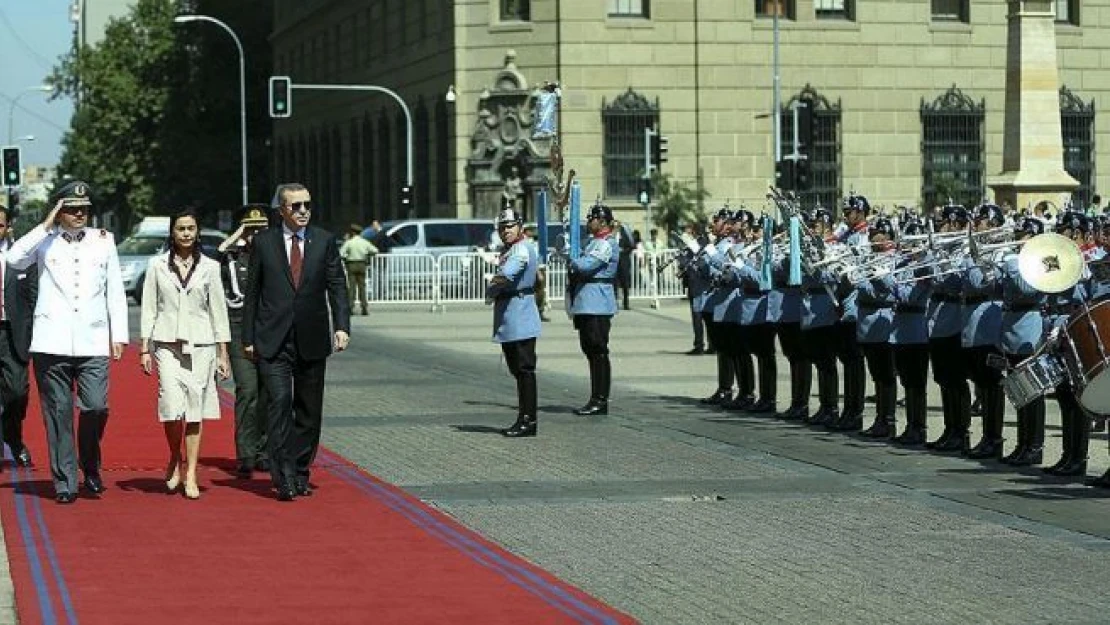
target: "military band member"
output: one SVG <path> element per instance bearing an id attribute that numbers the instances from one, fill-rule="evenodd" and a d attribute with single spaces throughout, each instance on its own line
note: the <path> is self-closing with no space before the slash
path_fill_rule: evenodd
<path id="1" fill-rule="evenodd" d="M 838 319 L 835 300 L 833 294 L 837 280 L 829 270 L 815 273 L 804 273 L 802 283 L 801 344 L 817 373 L 819 404 L 818 410 L 810 420 L 811 424 L 828 426 L 838 418 L 839 388 L 839 378 L 836 360 L 837 323 Z M 816 209 L 808 219 L 810 230 L 827 243 L 831 243 L 832 215 L 826 209 Z"/>
<path id="2" fill-rule="evenodd" d="M 1002 309 L 1001 290 L 996 278 L 985 270 L 980 260 L 969 257 L 964 259 L 964 326 L 961 337 L 961 344 L 971 378 L 981 393 L 983 416 L 982 436 L 979 442 L 967 452 L 967 457 L 973 459 L 1001 459 L 1004 440 L 1002 436 L 1005 400 L 1001 385 L 1001 369 L 992 362 L 1002 357 L 998 347 L 1000 341 Z M 1003 226 L 1004 217 L 998 205 L 987 203 L 978 206 L 973 215 L 973 230 L 980 233 Z M 988 265 L 993 265 L 993 259 L 987 259 Z"/>
<path id="3" fill-rule="evenodd" d="M 500 211 L 496 224 L 498 234 L 504 246 L 498 260 L 497 271 L 486 290 L 486 302 L 494 304 L 493 341 L 500 344 L 507 365 L 517 382 L 518 414 L 514 424 L 501 432 L 506 437 L 529 437 L 537 435 L 538 411 L 538 396 L 536 374 L 536 341 L 541 331 L 541 321 L 535 298 L 535 290 L 540 256 L 535 245 L 523 232 L 523 217 L 514 208 L 507 208 Z"/>
<path id="4" fill-rule="evenodd" d="M 267 228 L 269 206 L 265 204 L 252 204 L 242 208 L 239 228 L 219 245 L 221 275 L 228 311 L 231 339 L 229 347 L 229 358 L 235 385 L 235 442 L 237 463 L 236 474 L 242 478 L 249 478 L 254 470 L 270 472 L 266 435 L 269 393 L 261 378 L 258 363 L 247 358 L 243 353 L 242 330 L 244 295 L 247 289 L 248 273 L 254 238 L 257 233 Z"/>
<path id="5" fill-rule="evenodd" d="M 1060 409 L 1062 429 L 1061 438 L 1063 448 L 1061 458 L 1054 464 L 1043 469 L 1047 474 L 1072 477 L 1086 475 L 1090 429 L 1090 420 L 1080 405 L 1074 387 L 1066 378 L 1054 391 Z M 1045 321 L 1048 325 L 1045 331 L 1066 325 L 1072 311 L 1090 299 L 1090 281 L 1088 277 L 1062 293 L 1050 296 Z M 1091 220 L 1081 213 L 1069 212 L 1058 215 L 1055 232 L 1074 240 L 1086 257 L 1094 250 Z"/>
<path id="6" fill-rule="evenodd" d="M 715 349 L 712 343 L 706 343 L 705 330 L 705 325 L 702 317 L 701 308 L 709 286 L 708 282 L 697 269 L 696 264 L 691 256 L 685 254 L 679 257 L 677 270 L 681 278 L 690 310 L 693 335 L 693 347 L 685 354 L 690 355 L 700 355 L 714 351 Z M 701 245 L 707 244 L 708 240 L 702 240 Z"/>
<path id="7" fill-rule="evenodd" d="M 999 269 L 1003 303 L 1003 309 L 1000 347 L 1011 367 L 1025 360 L 1044 342 L 1042 313 L 1047 297 L 1029 285 L 1021 275 L 1018 266 L 1018 254 L 1016 250 L 1011 250 L 1003 256 Z M 1021 408 L 1017 409 L 1017 445 L 1002 461 L 1013 466 L 1027 466 L 1040 463 L 1043 458 L 1045 427 L 1045 397 L 1039 396 Z M 1015 233 L 1015 240 L 1025 240 L 1044 232 L 1044 223 L 1032 218 L 1025 218 L 1019 223 Z"/>
<path id="8" fill-rule="evenodd" d="M 8 267 L 21 271 L 37 264 L 39 285 L 31 350 L 47 433 L 52 478 L 58 503 L 67 504 L 76 501 L 78 461 L 84 474 L 83 487 L 94 495 L 102 493 L 100 444 L 108 417 L 108 379 L 109 357 L 119 360 L 129 339 L 127 305 L 114 238 L 108 231 L 85 227 L 91 206 L 89 185 L 75 180 L 58 189 L 51 198 L 54 206 L 41 225 L 30 230 L 7 251 Z M 80 417 L 77 429 L 77 450 L 74 445 L 73 412 L 75 386 Z"/>
<path id="9" fill-rule="evenodd" d="M 871 426 L 859 433 L 866 438 L 893 438 L 896 433 L 895 417 L 897 396 L 897 383 L 895 372 L 893 350 L 890 340 L 893 328 L 893 310 L 895 303 L 895 294 L 884 280 L 864 279 L 856 284 L 858 313 L 857 326 L 857 339 L 865 357 L 876 395 L 876 416 Z M 894 235 L 893 225 L 888 219 L 880 218 L 873 223 L 868 232 L 874 254 L 888 252 Z"/>
<path id="10" fill-rule="evenodd" d="M 619 258 L 617 242 L 611 227 L 613 216 L 610 208 L 598 201 L 587 213 L 587 228 L 591 238 L 581 255 L 570 263 L 568 270 L 568 295 L 575 329 L 579 332 L 580 346 L 589 363 L 591 387 L 591 396 L 586 405 L 574 411 L 578 416 L 607 415 L 611 384 L 611 369 L 609 355 L 609 337 L 612 318 L 617 312 L 614 284 Z"/>
<path id="11" fill-rule="evenodd" d="M 792 259 L 789 254 L 775 262 L 772 273 L 773 281 L 773 289 L 768 295 L 768 320 L 778 338 L 783 353 L 787 358 L 790 371 L 791 389 L 790 405 L 782 412 L 774 415 L 778 418 L 788 420 L 801 420 L 806 423 L 810 423 L 810 415 L 808 406 L 812 385 L 812 363 L 807 352 L 803 349 L 801 333 L 802 299 L 802 286 L 790 284 L 791 262 L 799 263 L 800 259 Z M 783 224 L 784 228 L 789 224 Z"/>
<path id="12" fill-rule="evenodd" d="M 720 342 L 718 350 L 725 353 L 730 360 L 737 387 L 735 398 L 722 404 L 726 410 L 742 412 L 750 409 L 756 404 L 755 391 L 755 372 L 753 364 L 753 353 L 742 324 L 744 301 L 743 285 L 739 277 L 730 267 L 744 262 L 743 249 L 754 244 L 753 226 L 755 218 L 751 211 L 741 208 L 732 212 L 728 218 L 728 230 L 733 242 L 728 254 L 730 261 L 726 264 L 721 288 L 730 290 L 732 295 L 725 305 L 719 307 L 720 324 L 719 328 Z"/>
<path id="13" fill-rule="evenodd" d="M 936 440 L 926 443 L 926 448 L 941 452 L 959 452 L 969 447 L 969 434 L 971 397 L 967 379 L 966 364 L 961 351 L 961 333 L 963 326 L 962 299 L 963 276 L 957 272 L 932 278 L 933 291 L 930 296 L 928 316 L 929 330 L 929 352 L 934 380 L 940 389 L 944 428 L 942 433 Z M 943 208 L 937 230 L 940 234 L 966 231 L 971 217 L 963 206 L 949 205 Z"/>
<path id="14" fill-rule="evenodd" d="M 755 250 L 745 258 L 738 258 L 734 266 L 741 283 L 740 312 L 740 338 L 755 358 L 758 383 L 758 399 L 747 408 L 746 412 L 754 414 L 775 413 L 777 389 L 777 366 L 775 355 L 773 326 L 768 323 L 769 291 L 764 290 L 760 278 L 765 263 L 764 254 L 763 245 L 758 245 Z M 763 219 L 753 219 L 749 237 L 754 245 L 763 241 Z"/>
<path id="15" fill-rule="evenodd" d="M 837 344 L 837 356 L 842 364 L 844 396 L 842 411 L 839 418 L 828 427 L 835 431 L 859 431 L 863 425 L 864 396 L 866 381 L 865 359 L 857 338 L 858 309 L 856 304 L 857 296 L 856 289 L 845 279 L 838 284 L 837 291 L 841 312 L 840 320 L 837 326 L 839 337 Z M 844 223 L 836 229 L 837 241 L 853 248 L 865 249 L 869 246 L 867 218 L 870 212 L 870 204 L 864 196 L 852 194 L 845 198 L 843 206 Z"/>
<path id="16" fill-rule="evenodd" d="M 28 367 L 30 360 L 29 350 L 38 288 L 37 266 L 30 266 L 24 271 L 18 271 L 7 267 L 4 260 L 12 243 L 11 234 L 11 212 L 0 204 L 0 371 L 0 394 L 3 441 L 9 446 L 14 463 L 21 467 L 30 467 L 32 463 L 31 455 L 23 440 L 23 425 L 26 415 L 29 393 Z"/>
<path id="17" fill-rule="evenodd" d="M 893 438 L 896 444 L 911 446 L 923 445 L 927 438 L 927 389 L 929 358 L 928 343 L 927 310 L 933 284 L 927 278 L 929 272 L 928 268 L 919 268 L 912 271 L 902 271 L 885 276 L 884 281 L 895 297 L 892 338 L 894 362 L 898 380 L 905 392 L 906 404 L 906 425 L 903 433 Z M 914 220 L 905 226 L 902 234 L 911 236 L 923 234 L 926 228 Z M 920 256 L 906 261 L 913 262 L 923 260 Z"/>
<path id="18" fill-rule="evenodd" d="M 717 372 L 717 388 L 711 395 L 702 399 L 701 403 L 709 405 L 721 405 L 731 402 L 733 394 L 733 380 L 735 379 L 733 338 L 722 336 L 724 322 L 721 315 L 733 297 L 734 287 L 720 284 L 720 276 L 729 260 L 728 252 L 733 244 L 730 226 L 731 213 L 727 207 L 719 209 L 713 216 L 711 223 L 712 232 L 717 241 L 703 253 L 698 263 L 701 278 L 711 285 L 706 291 L 701 303 L 702 316 L 710 344 L 716 346 Z"/>

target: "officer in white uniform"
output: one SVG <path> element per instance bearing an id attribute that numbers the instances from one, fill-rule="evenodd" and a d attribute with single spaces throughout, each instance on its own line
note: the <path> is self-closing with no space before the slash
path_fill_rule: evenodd
<path id="1" fill-rule="evenodd" d="M 39 275 L 39 292 L 35 313 L 31 351 L 47 433 L 51 469 L 57 503 L 67 504 L 76 501 L 78 457 L 84 476 L 83 487 L 96 496 L 105 490 L 100 475 L 100 445 L 109 412 L 107 407 L 109 356 L 119 361 L 128 340 L 127 304 L 114 239 L 108 231 L 85 227 L 92 206 L 88 184 L 74 180 L 56 191 L 52 200 L 54 207 L 43 223 L 20 238 L 7 253 L 8 266 L 21 270 L 37 263 Z M 76 454 L 73 427 L 73 390 L 76 383 L 79 418 Z"/>

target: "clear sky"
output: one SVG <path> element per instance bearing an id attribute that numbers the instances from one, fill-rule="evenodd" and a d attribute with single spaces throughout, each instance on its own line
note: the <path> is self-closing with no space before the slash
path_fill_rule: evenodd
<path id="1" fill-rule="evenodd" d="M 73 39 L 73 25 L 69 20 L 69 9 L 72 0 L 0 0 L 0 111 L 3 121 L 0 125 L 0 143 L 8 144 L 8 117 L 12 109 L 12 100 L 28 87 L 42 84 L 59 58 L 70 49 Z M 73 108 L 68 98 L 48 100 L 48 94 L 28 93 L 20 98 L 13 117 L 13 133 L 15 137 L 34 135 L 34 142 L 17 142 L 23 149 L 24 165 L 55 165 L 60 155 L 62 134 L 68 128 Z"/>

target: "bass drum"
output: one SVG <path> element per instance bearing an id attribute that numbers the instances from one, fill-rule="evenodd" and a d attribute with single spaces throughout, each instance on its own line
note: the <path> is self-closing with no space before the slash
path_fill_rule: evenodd
<path id="1" fill-rule="evenodd" d="M 1110 300 L 1105 300 L 1091 306 L 1085 307 L 1071 315 L 1062 333 L 1061 354 L 1066 365 L 1079 402 L 1085 409 L 1098 415 L 1110 415 Z"/>

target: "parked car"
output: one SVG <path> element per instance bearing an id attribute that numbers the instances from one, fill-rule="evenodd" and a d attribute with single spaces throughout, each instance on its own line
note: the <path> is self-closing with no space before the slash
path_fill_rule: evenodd
<path id="1" fill-rule="evenodd" d="M 132 296 L 137 303 L 141 303 L 143 284 L 148 263 L 151 257 L 166 250 L 168 234 L 150 230 L 139 230 L 116 245 L 126 294 Z M 202 229 L 199 238 L 202 253 L 215 259 L 218 255 L 217 249 L 220 243 L 228 236 L 219 230 Z M 168 220 L 165 225 L 168 229 Z"/>
<path id="2" fill-rule="evenodd" d="M 440 266 L 441 285 L 446 295 L 473 283 L 472 274 L 479 268 L 473 267 L 473 259 L 465 255 L 477 249 L 485 249 L 496 232 L 492 219 L 417 219 L 385 222 L 373 242 L 383 254 L 371 276 L 372 297 L 381 300 L 402 300 L 408 297 L 425 296 L 434 283 L 436 263 Z"/>

